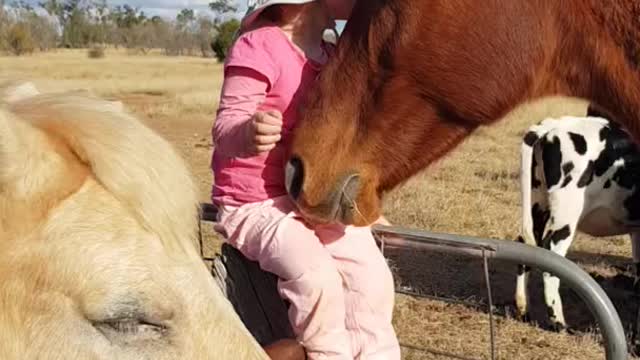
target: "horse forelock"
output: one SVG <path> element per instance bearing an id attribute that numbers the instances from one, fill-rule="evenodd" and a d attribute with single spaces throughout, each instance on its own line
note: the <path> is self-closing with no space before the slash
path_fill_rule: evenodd
<path id="1" fill-rule="evenodd" d="M 21 100 L 9 105 L 10 110 L 20 119 L 41 130 L 49 137 L 65 145 L 75 157 L 90 170 L 92 177 L 113 196 L 120 201 L 146 230 L 158 236 L 169 252 L 195 252 L 195 231 L 197 224 L 197 195 L 196 188 L 187 165 L 170 144 L 121 108 L 118 104 L 87 96 L 62 94 L 45 94 Z"/>
<path id="2" fill-rule="evenodd" d="M 317 87 L 310 92 L 307 107 L 311 112 L 303 112 L 305 126 L 317 127 L 324 126 L 321 131 L 336 134 L 335 127 L 339 128 L 341 144 L 345 145 L 350 144 L 366 131 L 367 122 L 371 120 L 369 116 L 377 101 L 382 95 L 387 78 L 392 74 L 395 65 L 394 50 L 405 38 L 407 34 L 401 33 L 399 23 L 406 20 L 404 8 L 400 5 L 405 1 L 372 0 L 367 2 L 358 2 L 354 10 L 354 16 L 347 25 L 340 39 L 335 56 L 329 62 L 321 75 Z M 345 128 L 354 126 L 346 132 L 355 138 L 344 138 Z M 326 146 L 325 142 L 319 145 L 320 146 Z M 345 97 L 345 92 L 351 95 Z"/>
<path id="3" fill-rule="evenodd" d="M 387 95 L 389 78 L 397 75 L 397 49 L 406 52 L 406 44 L 414 36 L 417 17 L 411 11 L 413 3 L 402 0 L 370 0 L 357 3 L 338 43 L 335 56 L 331 59 L 320 76 L 318 84 L 310 93 L 298 127 L 303 129 L 295 133 L 297 149 L 303 157 L 313 158 L 313 164 L 321 164 L 327 176 L 339 176 L 346 171 L 364 171 L 365 166 L 373 171 L 378 166 L 366 166 L 367 161 L 379 166 L 382 159 L 380 154 L 399 150 L 388 146 L 384 137 L 385 131 L 378 126 L 384 121 L 374 114 L 380 110 L 381 99 Z M 316 201 L 329 191 L 331 184 L 323 182 L 314 182 L 305 190 L 311 202 Z M 330 152 L 322 151 L 328 147 L 332 148 Z"/>
<path id="4" fill-rule="evenodd" d="M 416 35 L 419 18 L 414 12 L 416 6 L 423 6 L 403 0 L 375 0 L 365 3 L 360 3 L 361 9 L 354 9 L 354 16 L 350 22 L 353 28 L 345 31 L 344 38 L 345 44 L 339 50 L 339 65 L 345 69 L 334 69 L 336 74 L 329 75 L 324 87 L 338 94 L 343 94 L 335 89 L 336 84 L 343 84 L 351 96 L 336 95 L 343 99 L 324 105 L 322 109 L 341 114 L 332 120 L 340 129 L 334 133 L 344 134 L 343 127 L 350 122 L 355 125 L 354 138 L 347 141 L 342 137 L 344 143 L 355 143 L 362 152 L 369 151 L 375 158 L 367 161 L 381 160 L 379 154 L 386 154 L 394 158 L 394 152 L 402 150 L 395 146 L 388 146 L 383 118 L 397 110 L 392 108 L 382 109 L 386 106 L 383 100 L 398 90 L 398 84 L 411 82 L 413 74 L 405 68 L 400 70 L 407 57 L 412 57 L 411 50 L 408 45 Z M 419 91 L 419 87 L 403 87 L 402 94 L 414 94 Z M 329 110 L 338 103 L 349 108 L 350 111 Z M 335 81 L 335 77 L 344 77 L 344 81 Z M 387 174 L 394 169 L 386 168 Z M 366 143 L 366 147 L 360 146 Z M 392 77 L 395 82 L 391 83 Z"/>

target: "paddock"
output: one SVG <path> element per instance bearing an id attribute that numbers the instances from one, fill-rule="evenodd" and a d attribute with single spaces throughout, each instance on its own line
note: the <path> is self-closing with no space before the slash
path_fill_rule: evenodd
<path id="1" fill-rule="evenodd" d="M 72 50 L 21 58 L 0 58 L 0 75 L 23 75 L 33 79 L 38 87 L 48 91 L 86 89 L 107 98 L 121 101 L 147 124 L 174 144 L 188 161 L 197 178 L 201 202 L 208 202 L 211 179 L 209 164 L 212 146 L 209 135 L 215 111 L 217 92 L 221 84 L 221 66 L 206 59 L 155 56 L 128 56 L 122 52 L 108 51 L 104 59 L 88 61 L 85 52 Z M 391 222 L 404 228 L 425 229 L 438 233 L 463 234 L 478 238 L 515 240 L 519 227 L 518 148 L 524 129 L 546 116 L 558 116 L 566 114 L 584 115 L 586 104 L 575 99 L 555 98 L 523 106 L 507 116 L 512 119 L 490 128 L 482 128 L 450 155 L 387 196 L 383 210 Z M 388 246 L 385 251 L 396 271 L 398 291 L 394 323 L 403 346 L 403 359 L 489 359 L 489 321 L 482 259 L 433 250 L 409 252 Z M 602 359 L 604 352 L 600 330 L 577 295 L 563 287 L 563 297 L 570 306 L 567 310 L 567 321 L 573 329 L 571 334 L 558 334 L 512 319 L 507 306 L 512 301 L 516 267 L 496 259 L 490 259 L 497 359 Z M 631 284 L 629 239 L 623 236 L 603 241 L 580 234 L 568 257 L 594 278 L 612 301 L 626 329 L 633 310 L 629 304 Z M 205 256 L 212 257 L 221 250 L 221 239 L 203 222 Z M 542 320 L 546 311 L 541 301 L 533 305 L 533 320 Z M 542 293 L 540 284 L 533 284 L 532 292 Z"/>

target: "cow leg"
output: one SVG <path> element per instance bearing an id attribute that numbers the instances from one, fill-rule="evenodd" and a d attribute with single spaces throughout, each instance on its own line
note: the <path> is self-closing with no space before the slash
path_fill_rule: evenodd
<path id="1" fill-rule="evenodd" d="M 536 201 L 530 210 L 532 219 L 531 226 L 527 226 L 525 222 L 523 222 L 522 236 L 519 237 L 517 241 L 532 246 L 540 246 L 542 243 L 542 235 L 547 223 L 549 219 L 549 211 L 545 199 L 535 196 L 538 193 L 535 191 L 531 193 Z M 516 304 L 517 312 L 516 317 L 522 321 L 529 322 L 528 305 L 528 282 L 530 275 L 531 267 L 519 264 L 518 269 L 516 287 Z"/>
<path id="2" fill-rule="evenodd" d="M 543 276 L 545 300 L 548 311 L 550 326 L 557 331 L 564 329 L 566 325 L 563 312 L 562 302 L 559 291 L 560 283 L 560 279 L 556 276 L 544 271 Z M 568 224 L 561 227 L 554 227 L 549 230 L 545 239 L 545 248 L 552 251 L 558 255 L 565 256 L 573 240 L 575 232 L 575 224 Z"/>
<path id="3" fill-rule="evenodd" d="M 550 220 L 543 242 L 544 248 L 564 257 L 567 253 L 570 246 L 575 236 L 575 232 L 583 209 L 584 201 L 584 194 L 577 189 L 566 188 L 550 195 L 551 208 L 562 209 L 553 213 L 554 215 Z M 556 331 L 560 331 L 566 327 L 563 311 L 562 302 L 559 291 L 560 281 L 558 277 L 547 272 L 543 272 L 543 277 L 545 301 L 548 311 L 550 327 Z"/>
<path id="4" fill-rule="evenodd" d="M 521 321 L 527 322 L 529 321 L 528 306 L 528 282 L 530 274 L 531 268 L 528 266 L 520 264 L 518 267 L 517 273 L 516 292 L 515 296 L 517 313 L 515 317 Z M 529 245 L 536 246 L 535 241 L 531 242 L 527 241 L 523 236 L 518 237 L 518 242 L 524 243 Z"/>
<path id="5" fill-rule="evenodd" d="M 640 294 L 640 282 L 639 284 L 640 276 L 640 233 L 631 233 L 632 251 L 632 257 L 634 265 L 634 291 L 636 294 Z"/>
<path id="6" fill-rule="evenodd" d="M 540 153 L 536 151 L 535 140 L 533 144 L 525 138 L 521 146 L 521 202 L 522 206 L 521 235 L 518 239 L 519 242 L 532 246 L 541 246 L 544 230 L 549 219 L 549 211 L 548 192 L 546 186 L 542 180 L 543 175 L 542 166 L 537 164 L 542 164 Z M 516 301 L 516 317 L 522 321 L 529 321 L 528 310 L 528 280 L 532 269 L 528 266 L 519 264 L 517 272 L 516 291 L 515 297 Z M 542 134 L 536 134 L 536 138 Z"/>
<path id="7" fill-rule="evenodd" d="M 640 326 L 640 286 L 639 282 L 640 272 L 640 233 L 634 233 L 631 233 L 632 251 L 634 278 L 633 286 L 635 307 L 636 307 L 634 320 L 632 324 L 630 351 L 637 356 L 640 352 L 640 339 L 638 339 L 638 334 Z"/>

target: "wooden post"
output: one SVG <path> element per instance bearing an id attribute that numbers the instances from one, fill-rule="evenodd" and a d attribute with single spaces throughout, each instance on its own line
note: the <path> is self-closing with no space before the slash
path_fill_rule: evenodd
<path id="1" fill-rule="evenodd" d="M 212 273 L 226 297 L 232 304 L 245 325 L 261 346 L 265 346 L 282 339 L 294 338 L 293 332 L 288 320 L 288 306 L 280 297 L 277 290 L 277 277 L 273 274 L 262 270 L 257 263 L 248 259 L 240 252 L 226 243 L 222 245 L 221 254 L 216 255 L 213 260 Z M 205 221 L 213 222 L 217 220 L 217 211 L 212 204 L 202 204 L 201 219 Z"/>

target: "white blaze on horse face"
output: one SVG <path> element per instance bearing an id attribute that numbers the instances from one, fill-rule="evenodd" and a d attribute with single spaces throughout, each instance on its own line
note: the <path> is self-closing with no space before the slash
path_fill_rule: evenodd
<path id="1" fill-rule="evenodd" d="M 106 102 L 77 95 L 38 95 L 0 108 L 0 188 L 7 191 L 0 191 L 0 353 L 1 359 L 44 358 L 86 359 L 267 359 L 266 355 L 244 326 L 199 257 L 195 242 L 197 210 L 197 191 L 184 162 L 170 145 L 134 119 Z"/>

